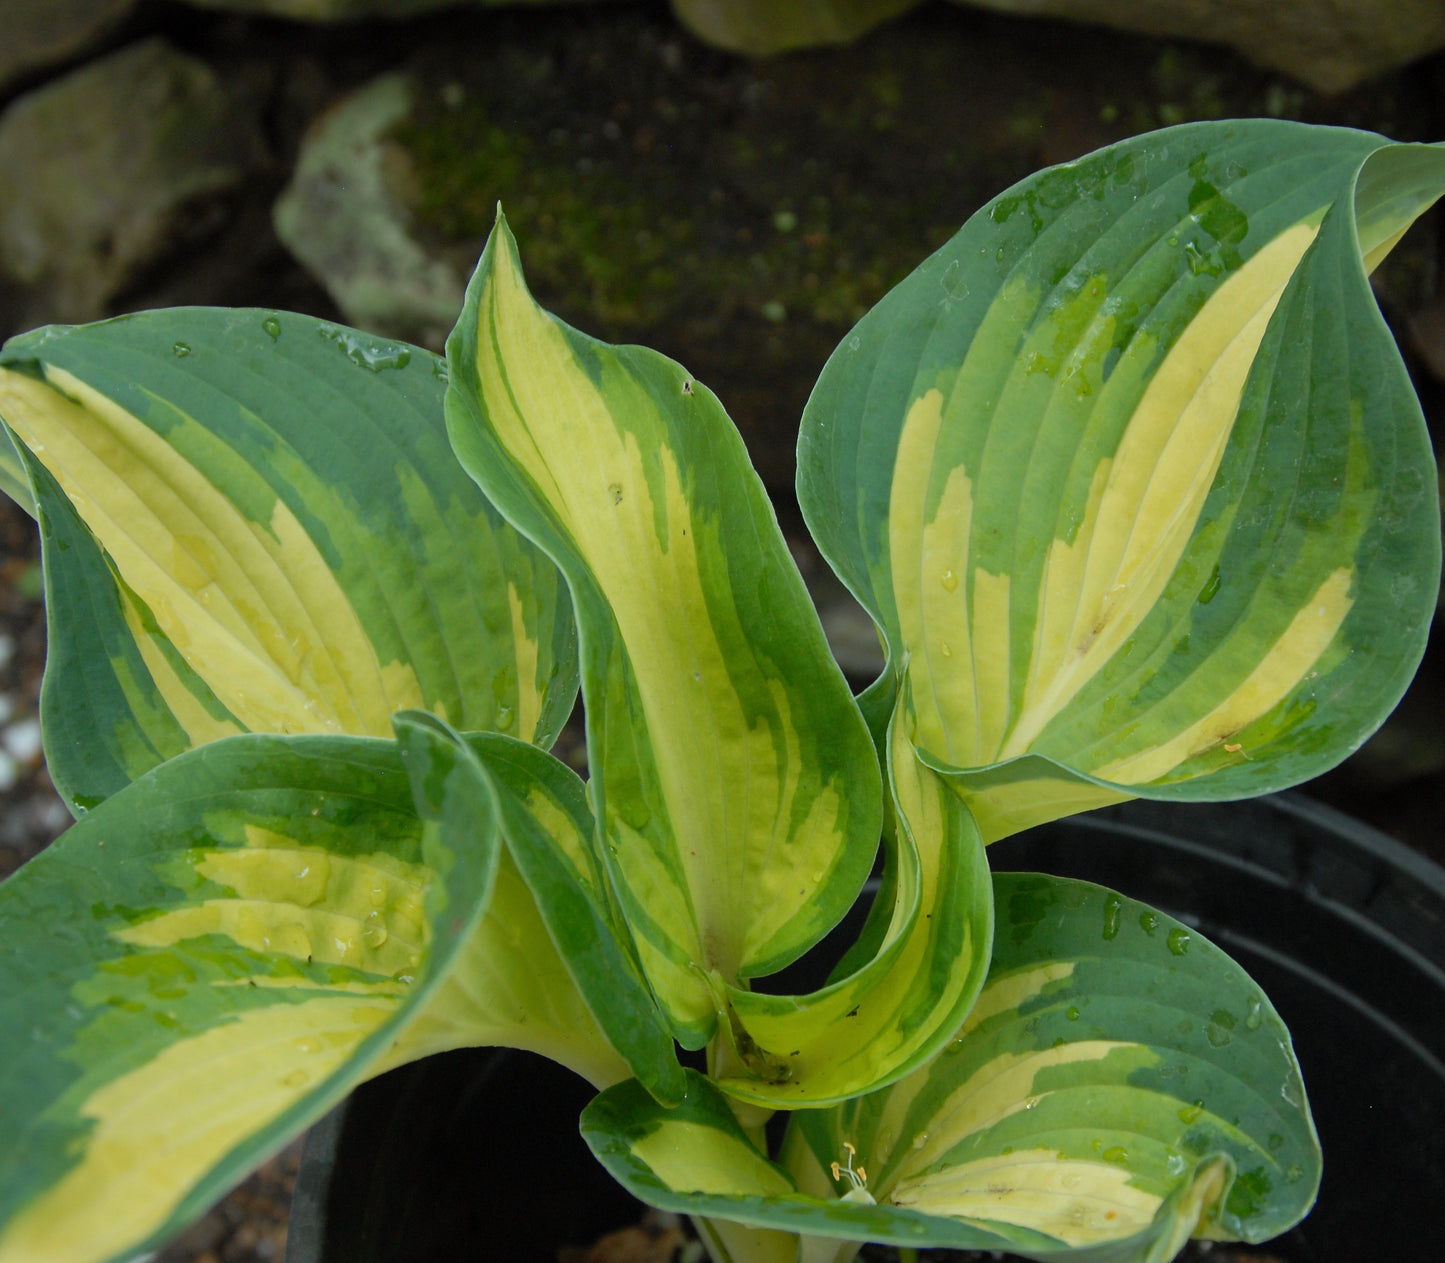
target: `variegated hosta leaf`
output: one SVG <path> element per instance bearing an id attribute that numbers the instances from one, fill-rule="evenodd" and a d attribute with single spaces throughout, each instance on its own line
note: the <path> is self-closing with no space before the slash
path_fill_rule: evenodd
<path id="1" fill-rule="evenodd" d="M 808 996 L 778 996 L 728 988 L 730 1026 L 723 1031 L 739 1065 L 748 1065 L 753 1074 L 728 1074 L 729 1067 L 715 1063 L 713 1072 L 728 1093 L 756 1103 L 786 1108 L 829 1103 L 896 1079 L 929 1059 L 950 1036 L 973 1003 L 987 973 L 993 925 L 992 888 L 982 840 L 970 814 L 938 775 L 919 761 L 907 735 L 907 725 L 895 720 L 888 733 L 889 775 L 896 827 L 889 841 L 888 877 L 872 917 L 888 916 L 881 938 L 870 954 L 866 934 L 823 990 Z"/>
<path id="2" fill-rule="evenodd" d="M 1144 1239 L 1169 1241 L 1168 1257 L 1192 1234 L 1259 1242 L 1297 1223 L 1312 1204 L 1320 1176 L 1320 1152 L 1287 1031 L 1258 986 L 1217 948 L 1171 918 L 1095 885 L 1032 874 L 1001 874 L 995 877 L 998 923 L 989 982 L 953 1041 L 930 1065 L 887 1089 L 828 1111 L 796 1115 L 786 1161 L 801 1188 L 824 1195 L 835 1187 L 829 1167 L 846 1143 L 854 1145 L 878 1200 L 935 1214 L 991 1220 L 1059 1238 L 1073 1247 L 1130 1238 L 1130 1257 L 1141 1257 Z"/>
<path id="3" fill-rule="evenodd" d="M 859 324 L 830 360 L 808 406 L 799 453 L 799 499 L 823 552 L 883 628 L 894 672 L 908 672 L 916 711 L 914 739 L 933 765 L 950 771 L 990 841 L 1035 822 L 1128 796 L 1226 798 L 1274 790 L 1318 774 L 1353 750 L 1395 705 L 1422 652 L 1440 563 L 1435 476 L 1418 402 L 1370 292 L 1365 272 L 1445 187 L 1445 147 L 1393 145 L 1371 134 L 1269 121 L 1196 124 L 1137 138 L 1031 177 L 988 205 Z"/>
<path id="4" fill-rule="evenodd" d="M 158 762 L 216 737 L 239 732 L 390 734 L 391 714 L 406 706 L 433 710 L 461 728 L 499 730 L 550 744 L 575 697 L 574 635 L 567 598 L 553 565 L 491 509 L 452 456 L 444 427 L 445 365 L 433 355 L 299 316 L 255 311 L 180 309 L 24 335 L 0 352 L 0 413 L 27 450 L 5 479 L 29 484 L 42 533 L 52 649 L 41 706 L 51 773 L 73 804 L 91 806 Z"/>
<path id="5" fill-rule="evenodd" d="M 1309 1209 L 1320 1179 L 1319 1150 L 1286 1029 L 1256 985 L 1218 949 L 1170 918 L 1094 885 L 1030 874 L 995 877 L 998 925 L 989 982 L 952 1044 L 929 1065 L 891 1087 L 828 1110 L 794 1112 L 780 1165 L 766 1162 L 707 1083 L 697 1079 L 682 1107 L 668 1112 L 629 1083 L 607 1090 L 584 1113 L 583 1131 L 595 1153 L 635 1194 L 658 1206 L 828 1239 L 999 1250 L 1052 1261 L 1085 1247 L 1091 1260 L 1165 1260 L 1192 1235 L 1260 1241 L 1287 1229 Z"/>
<path id="6" fill-rule="evenodd" d="M 514 240 L 500 219 L 469 288 L 465 311 L 447 346 L 452 377 L 446 409 L 456 452 L 494 504 L 553 557 L 568 579 L 579 623 L 593 800 L 611 871 L 648 980 L 684 1043 L 695 1047 L 712 1035 L 724 985 L 771 972 L 796 958 L 839 920 L 858 892 L 876 851 L 881 814 L 878 763 L 865 726 L 837 667 L 739 437 L 713 395 L 672 362 L 644 348 L 610 346 L 577 333 L 538 308 L 524 286 Z"/>
<path id="7" fill-rule="evenodd" d="M 486 918 L 466 941 L 458 961 L 433 1001 L 408 1029 L 393 1057 L 398 1063 L 451 1047 L 496 1044 L 536 1051 L 570 1066 L 599 1087 L 633 1075 L 661 1101 L 676 1102 L 686 1089 L 668 1025 L 643 980 L 625 928 L 611 913 L 593 846 L 593 822 L 581 780 L 564 765 L 539 748 L 500 734 L 474 734 L 465 740 L 430 715 L 414 711 L 397 716 L 397 729 L 406 749 L 424 761 L 456 769 L 439 800 L 422 812 L 454 813 L 456 829 L 466 829 L 470 798 L 495 793 L 506 847 Z M 471 780 L 466 795 L 456 788 L 463 777 Z"/>
<path id="8" fill-rule="evenodd" d="M 571 865 L 586 846 L 588 818 L 576 779 L 541 750 L 499 735 L 472 735 L 467 746 L 416 713 L 398 722 L 402 744 L 357 738 L 241 736 L 180 755 L 110 798 L 0 889 L 0 1125 L 0 1263 L 75 1263 L 126 1258 L 171 1233 L 364 1078 L 436 1050 L 491 1043 L 541 1051 L 603 1087 L 634 1076 L 668 1101 L 684 1089 L 664 1022 L 606 923 L 587 875 Z"/>
<path id="9" fill-rule="evenodd" d="M 195 1216 L 248 1170 L 331 1106 L 378 1064 L 407 1023 L 437 993 L 486 903 L 499 853 L 495 804 L 472 795 L 467 829 L 422 828 L 396 744 L 360 738 L 245 735 L 197 749 L 164 764 L 104 802 L 0 889 L 0 1261 L 82 1263 L 131 1257 Z"/>

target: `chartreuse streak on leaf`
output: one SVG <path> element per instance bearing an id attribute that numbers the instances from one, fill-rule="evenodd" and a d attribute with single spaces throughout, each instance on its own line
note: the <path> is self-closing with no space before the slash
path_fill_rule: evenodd
<path id="1" fill-rule="evenodd" d="M 889 783 L 895 807 L 896 834 L 889 847 L 894 902 L 886 932 L 873 957 L 856 970 L 811 996 L 771 996 L 729 989 L 734 1039 L 746 1038 L 782 1071 L 772 1083 L 741 1076 L 719 1077 L 720 1086 L 734 1096 L 773 1106 L 795 1107 L 845 1099 L 872 1084 L 882 1085 L 927 1061 L 969 1010 L 986 975 L 992 932 L 992 889 L 982 843 L 970 814 L 935 773 L 919 762 L 899 718 L 888 731 Z"/>
<path id="2" fill-rule="evenodd" d="M 1438 147 L 1394 146 L 1363 133 L 1256 122 L 1196 125 L 1121 144 L 1033 176 L 986 208 L 865 318 L 830 360 L 810 401 L 800 442 L 799 499 L 821 549 L 883 628 L 893 674 L 909 677 L 920 756 L 964 796 L 989 841 L 1043 820 L 1131 796 L 1226 798 L 1285 787 L 1327 769 L 1379 725 L 1422 651 L 1431 593 L 1417 581 L 1438 551 L 1428 448 L 1417 404 L 1364 274 L 1445 186 L 1445 154 Z M 968 280 L 965 293 L 939 298 L 939 275 Z"/>
<path id="3" fill-rule="evenodd" d="M 882 809 L 877 763 L 866 728 L 835 663 L 741 441 L 712 394 L 666 358 L 640 348 L 608 346 L 573 331 L 538 308 L 525 288 L 513 238 L 500 218 L 471 284 L 463 317 L 449 342 L 448 421 L 458 455 L 494 504 L 551 555 L 568 579 L 579 620 L 593 798 L 605 855 L 648 979 L 684 1043 L 697 1046 L 713 1033 L 724 987 L 780 968 L 812 945 L 840 918 L 860 888 L 876 848 Z"/>
<path id="4" fill-rule="evenodd" d="M 902 642 L 907 648 L 918 714 L 915 738 L 921 746 L 959 767 L 978 767 L 1027 754 L 1045 724 L 1118 652 L 1158 600 L 1191 537 L 1222 457 L 1250 367 L 1285 285 L 1315 235 L 1316 228 L 1300 224 L 1284 233 L 1221 284 L 1158 365 L 1113 454 L 1096 466 L 1081 520 L 1069 538 L 1051 543 L 1036 603 L 1039 613 L 1020 707 L 1012 703 L 1009 576 L 970 566 L 973 483 L 963 466 L 951 469 L 930 518 L 907 490 L 929 482 L 939 451 L 944 399 L 935 388 L 913 403 L 901 433 L 894 473 L 890 537 Z M 1331 603 L 1326 644 L 1344 615 Z M 1288 691 L 1321 649 L 1315 635 L 1314 652 L 1280 693 Z"/>
<path id="5" fill-rule="evenodd" d="M 47 468 L 165 633 L 247 729 L 255 731 L 389 734 L 392 711 L 423 704 L 413 670 L 401 662 L 382 664 L 334 573 L 285 502 L 275 498 L 267 521 L 252 521 L 238 504 L 227 498 L 164 437 L 71 373 L 52 367 L 44 382 L 4 369 L 0 413 Z"/>
<path id="6" fill-rule="evenodd" d="M 296 1104 L 308 1091 L 346 1065 L 365 1038 L 394 1016 L 394 1005 L 358 999 L 316 999 L 254 1010 L 225 1025 L 169 1047 L 144 1066 L 97 1089 L 81 1105 L 81 1116 L 92 1122 L 83 1161 L 12 1221 L 0 1237 L 0 1259 L 61 1263 L 110 1257 L 119 1249 L 151 1237 L 167 1219 L 186 1174 L 210 1170 L 232 1150 Z"/>
<path id="7" fill-rule="evenodd" d="M 400 726 L 406 759 L 395 744 L 360 738 L 241 736 L 180 755 L 111 797 L 0 890 L 0 931 L 34 964 L 0 980 L 0 1120 L 15 1140 L 0 1162 L 0 1260 L 81 1263 L 128 1256 L 184 1225 L 241 1175 L 369 1075 L 438 1049 L 492 1042 L 534 1049 L 577 1069 L 600 1088 L 639 1073 L 663 1095 L 682 1086 L 664 1023 L 619 954 L 576 965 L 611 1027 L 631 1019 L 618 1044 L 639 1058 L 635 1068 L 613 1048 L 554 945 L 549 926 L 497 834 L 504 817 L 524 809 L 576 833 L 586 810 L 542 750 L 497 735 L 472 737 L 477 749 L 417 732 L 419 716 Z M 550 916 L 582 921 L 587 903 L 565 898 L 568 848 L 558 845 L 544 893 Z M 75 933 L 54 936 L 57 908 Z M 490 751 L 501 769 L 495 779 L 481 768 Z"/>
<path id="8" fill-rule="evenodd" d="M 478 802 L 466 837 L 439 838 L 419 823 L 395 745 L 360 738 L 239 736 L 179 755 L 113 795 L 0 889 L 0 929 L 26 965 L 0 978 L 1 1112 L 10 1144 L 0 1168 L 0 1259 L 73 1263 L 127 1257 L 184 1225 L 252 1166 L 329 1107 L 376 1066 L 405 1024 L 432 997 L 485 904 L 497 855 L 495 812 Z M 64 916 L 67 934 L 55 934 L 56 915 Z"/>
<path id="9" fill-rule="evenodd" d="M 47 624 L 51 630 L 40 704 L 47 746 L 47 770 L 58 791 L 72 803 L 87 809 L 157 764 L 196 745 L 243 731 L 160 631 L 144 605 L 117 574 L 70 503 L 38 458 L 21 445 L 20 456 L 34 494 L 33 506 L 41 537 Z"/>
<path id="10" fill-rule="evenodd" d="M 1196 934 L 1182 955 L 1169 946 L 1182 928 L 1158 912 L 1086 883 L 1003 873 L 995 878 L 999 925 L 989 982 L 948 1048 L 928 1066 L 889 1088 L 826 1111 L 795 1115 L 784 1150 L 784 1163 L 802 1191 L 823 1197 L 834 1189 L 827 1166 L 845 1141 L 855 1145 L 878 1200 L 939 1215 L 1007 1222 L 1078 1246 L 1130 1238 L 1169 1241 L 1168 1258 L 1189 1233 L 1261 1240 L 1285 1229 L 1308 1208 L 1318 1176 L 1319 1151 L 1283 1025 L 1244 972 Z M 1259 1202 L 1249 1188 L 1274 1189 Z"/>
<path id="11" fill-rule="evenodd" d="M 635 1075 L 660 1101 L 680 1100 L 685 1085 L 667 1025 L 626 946 L 626 930 L 611 923 L 599 886 L 591 848 L 593 825 L 581 783 L 571 771 L 540 749 L 500 734 L 476 734 L 466 740 L 426 713 L 398 715 L 397 728 L 408 750 L 449 753 L 457 776 L 472 779 L 474 793 L 484 785 L 497 797 L 505 846 L 488 915 L 468 942 L 439 997 L 407 1032 L 398 1056 L 402 1060 L 462 1044 L 492 1043 L 535 1050 L 568 1066 L 600 1088 Z"/>
<path id="12" fill-rule="evenodd" d="M 1001 874 L 994 879 L 998 924 L 989 981 L 947 1050 L 897 1084 L 827 1109 L 793 1112 L 779 1165 L 765 1161 L 711 1083 L 692 1074 L 686 1101 L 667 1111 L 626 1083 L 606 1091 L 583 1114 L 583 1133 L 599 1158 L 635 1195 L 666 1209 L 839 1243 L 799 1257 L 849 1258 L 844 1241 L 1001 1250 L 1043 1260 L 1063 1260 L 1082 1247 L 1117 1263 L 1170 1258 L 1190 1235 L 1260 1240 L 1285 1230 L 1309 1208 L 1319 1177 L 1318 1147 L 1284 1026 L 1244 971 L 1196 934 L 1182 956 L 1169 948 L 1173 920 L 1095 885 L 1029 874 Z M 833 1163 L 864 1171 L 867 1200 Z"/>
<path id="13" fill-rule="evenodd" d="M 242 730 L 386 735 L 397 708 L 424 707 L 470 729 L 497 730 L 549 744 L 571 708 L 575 687 L 575 633 L 561 577 L 548 560 L 500 518 L 457 463 L 446 435 L 440 360 L 415 348 L 380 368 L 343 350 L 369 345 L 366 337 L 291 314 L 196 308 L 146 313 L 97 325 L 42 330 L 10 340 L 0 354 L 0 411 L 18 436 L 16 466 L 42 525 L 48 596 L 70 610 L 92 604 L 96 617 L 55 618 L 42 715 L 51 770 L 71 801 L 86 808 L 179 749 Z M 109 737 L 97 748 L 78 735 L 97 727 Z M 191 351 L 182 359 L 171 353 L 179 334 Z"/>

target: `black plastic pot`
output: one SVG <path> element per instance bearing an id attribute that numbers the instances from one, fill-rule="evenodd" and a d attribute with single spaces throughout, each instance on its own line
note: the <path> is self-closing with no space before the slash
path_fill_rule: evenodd
<path id="1" fill-rule="evenodd" d="M 995 870 L 1037 870 L 1094 880 L 1145 900 L 1198 928 L 1237 959 L 1265 989 L 1291 1028 L 1326 1157 L 1320 1201 L 1305 1223 L 1260 1251 L 1288 1263 L 1430 1260 L 1445 1254 L 1445 951 L 1445 871 L 1373 830 L 1305 799 L 1286 796 L 1248 803 L 1187 805 L 1135 802 L 1057 823 L 994 845 L 989 858 Z M 365 1086 L 311 1133 L 302 1163 L 288 1244 L 287 1263 L 428 1263 L 457 1257 L 552 1263 L 560 1245 L 579 1244 L 637 1218 L 640 1208 L 593 1163 L 576 1132 L 576 1118 L 590 1093 L 578 1079 L 538 1058 L 483 1051 L 451 1054 L 404 1068 Z"/>

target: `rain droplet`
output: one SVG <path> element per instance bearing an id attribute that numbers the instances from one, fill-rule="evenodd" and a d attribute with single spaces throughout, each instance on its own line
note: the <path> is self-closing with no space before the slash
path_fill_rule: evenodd
<path id="1" fill-rule="evenodd" d="M 299 1087 L 307 1082 L 308 1076 L 305 1071 L 299 1069 L 290 1072 L 282 1078 L 281 1082 L 283 1086 L 291 1088 Z"/>
<path id="2" fill-rule="evenodd" d="M 1272 1133 L 1268 1138 L 1268 1147 L 1272 1153 L 1277 1151 L 1283 1146 L 1284 1142 L 1283 1136 L 1277 1133 Z"/>
<path id="3" fill-rule="evenodd" d="M 957 591 L 959 580 L 955 572 L 951 569 L 945 569 L 940 578 L 941 583 L 945 590 L 952 592 Z"/>
<path id="4" fill-rule="evenodd" d="M 1213 1021 L 1206 1026 L 1206 1035 L 1211 1045 L 1216 1048 L 1222 1048 L 1231 1042 L 1232 1037 L 1228 1030 Z"/>
<path id="5" fill-rule="evenodd" d="M 1166 1170 L 1169 1175 L 1174 1176 L 1182 1174 L 1186 1167 L 1186 1162 L 1182 1154 L 1172 1153 L 1166 1161 Z"/>
<path id="6" fill-rule="evenodd" d="M 1128 1159 L 1128 1154 L 1126 1149 L 1121 1146 L 1113 1146 L 1103 1151 L 1102 1157 L 1105 1161 L 1119 1163 L 1127 1163 Z"/>
<path id="7" fill-rule="evenodd" d="M 1297 1163 L 1289 1167 L 1285 1173 L 1285 1180 L 1289 1183 L 1294 1183 L 1303 1177 L 1303 1170 Z"/>
<path id="8" fill-rule="evenodd" d="M 1187 1125 L 1192 1124 L 1200 1118 L 1204 1111 L 1204 1104 L 1202 1100 L 1196 1100 L 1190 1105 L 1180 1109 L 1178 1113 L 1179 1119 Z"/>
<path id="9" fill-rule="evenodd" d="M 1200 604 L 1209 604 L 1217 594 L 1221 586 L 1221 576 L 1219 567 L 1216 563 L 1209 578 L 1200 592 L 1198 599 Z"/>
<path id="10" fill-rule="evenodd" d="M 1190 939 L 1190 934 L 1180 926 L 1171 930 L 1167 938 L 1167 944 L 1170 952 L 1177 956 L 1184 956 L 1188 951 Z"/>
<path id="11" fill-rule="evenodd" d="M 929 1139 L 927 1131 L 918 1134 L 914 1139 L 911 1146 L 915 1150 L 922 1150 L 926 1145 Z"/>
<path id="12" fill-rule="evenodd" d="M 320 335 L 340 347 L 352 362 L 373 372 L 403 368 L 410 362 L 411 349 L 403 344 L 387 342 L 366 337 L 354 331 L 333 326 L 320 326 Z"/>
<path id="13" fill-rule="evenodd" d="M 1140 927 L 1148 934 L 1152 936 L 1157 929 L 1159 924 L 1159 919 L 1157 914 L 1151 910 L 1141 913 L 1139 920 Z"/>
<path id="14" fill-rule="evenodd" d="M 379 948 L 386 943 L 388 936 L 388 931 L 381 913 L 373 910 L 367 917 L 362 930 L 362 940 L 368 947 Z"/>
<path id="15" fill-rule="evenodd" d="M 940 652 L 943 657 L 952 657 L 952 651 L 949 645 L 945 642 L 940 642 Z"/>
<path id="16" fill-rule="evenodd" d="M 962 265 L 960 259 L 954 259 L 949 263 L 940 279 L 940 283 L 946 294 L 952 299 L 961 299 L 967 296 L 969 289 L 963 275 Z"/>
<path id="17" fill-rule="evenodd" d="M 504 732 L 511 727 L 514 719 L 514 712 L 512 707 L 506 706 L 499 706 L 496 712 L 496 723 L 498 731 Z"/>
<path id="18" fill-rule="evenodd" d="M 281 331 L 281 325 L 279 320 L 274 316 L 269 316 L 262 320 L 262 328 L 267 335 L 274 341 L 279 338 Z"/>
<path id="19" fill-rule="evenodd" d="M 1077 1021 L 1080 1016 L 1080 1010 L 1074 1006 L 1070 1006 L 1066 1011 L 1066 1016 L 1069 1021 Z"/>
<path id="20" fill-rule="evenodd" d="M 313 1036 L 307 1036 L 296 1040 L 296 1050 L 306 1054 L 312 1054 L 320 1052 L 323 1047 L 322 1040 Z"/>
<path id="21" fill-rule="evenodd" d="M 1258 997 L 1253 997 L 1245 1019 L 1245 1028 L 1252 1031 L 1258 1029 L 1262 1022 L 1262 999 Z"/>
<path id="22" fill-rule="evenodd" d="M 183 341 L 177 341 L 173 343 L 172 350 L 174 355 L 179 358 L 184 358 L 190 354 L 192 347 Z"/>
<path id="23" fill-rule="evenodd" d="M 1114 939 L 1119 934 L 1122 906 L 1122 899 L 1116 894 L 1111 893 L 1104 901 L 1104 916 L 1103 937 L 1106 941 Z"/>

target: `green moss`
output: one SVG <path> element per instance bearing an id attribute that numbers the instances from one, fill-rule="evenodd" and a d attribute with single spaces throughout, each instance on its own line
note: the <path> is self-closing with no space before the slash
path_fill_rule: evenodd
<path id="1" fill-rule="evenodd" d="M 682 54 L 698 64 L 679 67 L 677 46 L 663 47 L 647 23 L 623 20 L 578 31 L 578 48 L 595 55 L 599 41 L 629 48 L 582 59 L 563 30 L 563 45 L 509 46 L 485 64 L 427 76 L 412 118 L 393 134 L 412 159 L 417 230 L 440 244 L 474 244 L 487 233 L 500 199 L 523 247 L 529 278 L 540 299 L 600 336 L 637 338 L 656 328 L 701 332 L 699 325 L 751 328 L 765 355 L 802 323 L 820 327 L 809 337 L 831 343 L 927 253 L 948 238 L 982 194 L 959 190 L 959 173 L 978 171 L 975 136 L 965 129 L 941 136 L 926 98 L 951 80 L 946 58 L 920 59 L 916 36 L 839 72 L 837 53 L 791 59 L 762 71 L 689 46 Z M 902 198 L 893 172 L 858 159 L 878 150 L 880 132 L 920 154 Z"/>

